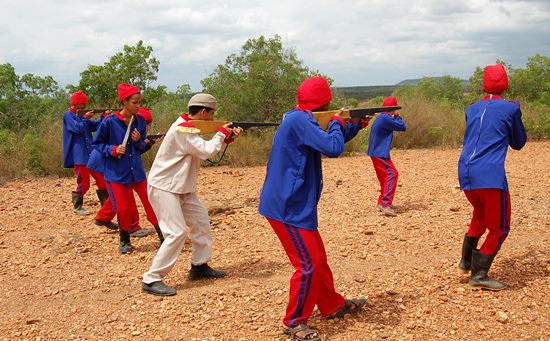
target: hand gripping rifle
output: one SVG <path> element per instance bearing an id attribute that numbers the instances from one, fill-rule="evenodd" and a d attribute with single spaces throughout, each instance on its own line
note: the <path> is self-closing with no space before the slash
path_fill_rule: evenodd
<path id="1" fill-rule="evenodd" d="M 380 107 L 359 108 L 349 109 L 343 109 L 340 115 L 343 119 L 360 118 L 364 118 L 367 116 L 374 116 L 376 113 L 393 111 L 401 109 L 401 106 L 384 106 Z M 313 112 L 313 117 L 317 120 L 319 124 L 324 130 L 328 129 L 328 125 L 331 117 L 335 115 L 339 110 L 333 110 L 331 111 Z"/>

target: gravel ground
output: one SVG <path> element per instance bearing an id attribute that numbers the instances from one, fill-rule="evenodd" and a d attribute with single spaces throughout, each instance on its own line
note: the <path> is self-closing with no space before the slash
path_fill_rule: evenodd
<path id="1" fill-rule="evenodd" d="M 257 214 L 259 192 L 265 175 L 265 167 L 245 168 L 202 168 L 199 180 L 199 196 L 213 208 L 214 257 L 210 264 L 228 272 L 228 277 L 220 280 L 191 282 L 186 277 L 191 264 L 189 243 L 166 281 L 178 290 L 176 297 L 162 298 L 140 292 L 141 276 L 149 267 L 158 247 L 156 235 L 133 240 L 134 252 L 126 256 L 118 253 L 118 235 L 93 224 L 93 216 L 78 217 L 71 210 L 70 194 L 75 179 L 42 178 L 10 182 L 0 187 L 0 308 L 0 339 L 50 340 L 55 339 L 214 340 L 286 340 L 280 329 L 287 300 L 289 279 L 293 270 L 267 221 Z M 378 185 L 371 161 L 364 155 L 324 160 L 324 192 L 319 206 L 321 231 L 338 290 L 346 296 L 365 296 L 369 302 L 364 312 L 338 320 L 326 320 L 315 311 L 310 321 L 326 340 L 550 340 L 550 175 L 550 146 L 548 142 L 529 142 L 523 151 L 509 151 L 507 166 L 512 202 L 512 229 L 490 272 L 493 276 L 508 283 L 509 288 L 501 292 L 473 291 L 467 287 L 468 277 L 457 272 L 462 239 L 471 215 L 471 207 L 457 186 L 457 162 L 461 150 L 393 150 L 392 156 L 400 175 L 396 198 L 398 217 L 384 217 L 376 209 Z M 95 212 L 99 205 L 93 190 L 85 197 L 85 206 Z M 141 207 L 142 225 L 149 227 Z"/>

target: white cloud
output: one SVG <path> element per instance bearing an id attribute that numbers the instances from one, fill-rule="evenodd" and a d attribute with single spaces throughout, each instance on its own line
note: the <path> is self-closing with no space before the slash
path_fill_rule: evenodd
<path id="1" fill-rule="evenodd" d="M 180 84 L 189 83 L 195 91 L 200 89 L 200 80 L 206 76 L 230 54 L 238 53 L 247 39 L 278 34 L 286 47 L 294 49 L 305 65 L 330 76 L 338 86 L 393 84 L 403 79 L 446 74 L 467 78 L 476 67 L 495 62 L 497 58 L 511 63 L 516 67 L 522 67 L 530 56 L 537 54 L 550 55 L 550 1 L 478 0 L 454 1 L 447 0 L 391 1 L 363 0 L 320 1 L 306 0 L 255 1 L 239 0 L 224 3 L 210 0 L 197 1 L 179 0 L 69 1 L 3 0 L 0 15 L 0 63 L 12 63 L 18 74 L 50 75 L 64 85 L 78 83 L 81 72 L 90 64 L 102 64 L 126 44 L 133 45 L 139 40 L 153 47 L 155 57 L 160 60 L 159 83 L 174 89 Z"/>

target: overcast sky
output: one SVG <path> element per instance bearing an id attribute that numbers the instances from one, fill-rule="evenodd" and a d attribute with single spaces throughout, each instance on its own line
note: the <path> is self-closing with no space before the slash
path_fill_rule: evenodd
<path id="1" fill-rule="evenodd" d="M 250 38 L 281 36 L 285 48 L 293 48 L 305 66 L 334 78 L 334 86 L 391 85 L 405 79 L 449 75 L 467 79 L 476 67 L 494 63 L 499 58 L 518 68 L 524 67 L 528 57 L 538 54 L 550 56 L 550 0 L 400 0 L 396 1 L 362 0 L 315 1 L 303 0 L 248 1 L 176 0 L 114 0 L 78 1 L 0 0 L 0 64 L 11 63 L 18 75 L 29 73 L 41 76 L 51 75 L 62 86 L 79 83 L 80 75 L 89 65 L 102 65 L 126 44 L 134 46 L 139 40 L 153 47 L 154 55 L 160 62 L 157 84 L 166 85 L 171 90 L 182 84 L 189 84 L 194 91 L 201 90 L 200 80 L 209 74 L 231 54 L 240 52 L 243 44 Z"/>

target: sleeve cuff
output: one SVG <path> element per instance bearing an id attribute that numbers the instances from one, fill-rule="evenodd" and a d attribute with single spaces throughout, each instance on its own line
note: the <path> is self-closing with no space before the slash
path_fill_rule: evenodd
<path id="1" fill-rule="evenodd" d="M 223 127 L 221 127 L 217 130 L 220 132 L 222 132 L 227 138 L 230 134 L 229 131 L 225 128 Z"/>
<path id="2" fill-rule="evenodd" d="M 116 152 L 117 146 L 113 146 L 112 150 L 111 152 L 112 156 L 118 156 L 118 154 Z"/>
<path id="3" fill-rule="evenodd" d="M 339 116 L 332 116 L 330 119 L 330 121 L 337 120 L 335 121 L 341 122 L 339 123 L 343 126 L 341 127 L 346 127 L 346 124 L 343 118 Z"/>

